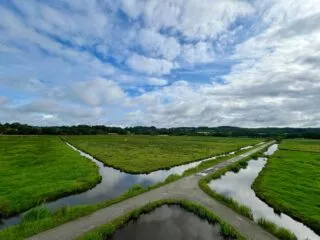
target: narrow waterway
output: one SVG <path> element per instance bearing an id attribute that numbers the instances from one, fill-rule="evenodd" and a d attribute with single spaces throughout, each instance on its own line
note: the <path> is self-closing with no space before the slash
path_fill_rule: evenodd
<path id="1" fill-rule="evenodd" d="M 218 224 L 213 225 L 206 221 L 201 219 L 197 216 L 177 206 L 169 206 L 165 205 L 158 208 L 148 214 L 141 215 L 136 221 L 131 221 L 125 226 L 117 231 L 113 236 L 107 239 L 114 240 L 121 240 L 125 239 L 140 240 L 147 240 L 151 239 L 156 240 L 212 240 L 212 239 L 219 240 L 225 239 L 220 235 L 220 225 Z"/>
<path id="2" fill-rule="evenodd" d="M 55 201 L 50 202 L 43 204 L 51 210 L 57 209 L 66 206 L 71 206 L 87 204 L 95 204 L 110 199 L 114 198 L 120 195 L 130 188 L 133 184 L 138 184 L 144 187 L 148 187 L 166 179 L 171 174 L 181 174 L 188 169 L 193 168 L 205 161 L 216 159 L 217 157 L 236 154 L 233 151 L 227 154 L 223 154 L 198 161 L 178 166 L 172 168 L 167 170 L 160 170 L 145 174 L 132 174 L 120 171 L 111 167 L 105 166 L 104 164 L 88 154 L 83 152 L 72 145 L 66 142 L 66 144 L 81 155 L 93 161 L 99 168 L 99 173 L 102 177 L 102 181 L 93 188 L 82 193 L 76 194 L 61 198 Z M 21 213 L 20 216 L 15 216 L 7 219 L 3 219 L 0 225 L 0 229 L 19 223 L 21 219 Z M 239 149 L 244 150 L 249 146 Z"/>
<path id="3" fill-rule="evenodd" d="M 312 240 L 320 240 L 320 237 L 309 228 L 303 224 L 295 220 L 287 215 L 282 213 L 280 214 L 275 213 L 274 209 L 258 198 L 255 193 L 251 188 L 251 186 L 254 181 L 267 162 L 267 158 L 260 158 L 257 160 L 250 160 L 247 167 L 240 170 L 237 174 L 231 171 L 226 173 L 219 179 L 214 180 L 209 183 L 210 188 L 223 195 L 232 198 L 238 202 L 251 208 L 255 220 L 261 217 L 273 222 L 279 226 L 286 228 L 292 231 L 299 239 L 303 240 L 307 239 Z M 274 143 L 265 153 L 265 155 L 270 156 L 278 149 L 278 145 Z"/>

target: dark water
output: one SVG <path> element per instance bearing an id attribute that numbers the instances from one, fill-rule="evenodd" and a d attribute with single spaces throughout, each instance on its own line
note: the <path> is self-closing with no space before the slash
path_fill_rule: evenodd
<path id="1" fill-rule="evenodd" d="M 212 225 L 206 221 L 201 219 L 192 213 L 188 212 L 177 206 L 169 206 L 165 205 L 156 209 L 150 213 L 140 216 L 137 221 L 131 221 L 123 228 L 118 230 L 113 236 L 107 239 L 118 240 L 130 239 L 133 240 L 184 240 L 219 240 L 224 238 L 220 236 L 220 228 L 219 224 Z"/>
<path id="2" fill-rule="evenodd" d="M 320 239 L 320 237 L 313 232 L 313 231 L 303 224 L 293 219 L 287 215 L 282 213 L 280 214 L 275 213 L 274 210 L 256 196 L 254 191 L 250 188 L 252 184 L 260 172 L 266 164 L 267 158 L 260 158 L 257 160 L 252 160 L 248 162 L 248 166 L 244 169 L 242 169 L 237 173 L 232 172 L 228 172 L 219 179 L 211 181 L 209 185 L 212 189 L 219 193 L 232 198 L 238 202 L 251 208 L 255 219 L 262 217 L 275 223 L 279 226 L 284 227 L 292 231 L 299 239 L 304 240 L 308 238 L 314 240 Z M 278 146 L 276 144 L 271 146 L 265 154 L 267 155 L 271 155 L 277 150 Z"/>
<path id="3" fill-rule="evenodd" d="M 90 155 L 79 150 L 67 142 L 67 145 L 71 147 L 71 148 L 92 161 L 99 167 L 99 173 L 102 177 L 102 181 L 93 188 L 82 193 L 69 196 L 44 204 L 47 207 L 52 210 L 66 206 L 70 206 L 88 204 L 95 204 L 115 197 L 120 195 L 130 188 L 132 185 L 137 184 L 146 187 L 165 180 L 170 174 L 177 174 L 181 175 L 185 170 L 196 167 L 202 162 L 215 159 L 217 156 L 179 166 L 174 167 L 168 170 L 161 170 L 152 172 L 148 174 L 129 174 L 104 165 L 103 163 L 97 160 Z M 16 216 L 7 219 L 3 219 L 0 225 L 0 229 L 19 223 L 21 219 L 21 216 Z M 235 152 L 232 152 L 218 156 L 232 155 L 236 153 Z"/>

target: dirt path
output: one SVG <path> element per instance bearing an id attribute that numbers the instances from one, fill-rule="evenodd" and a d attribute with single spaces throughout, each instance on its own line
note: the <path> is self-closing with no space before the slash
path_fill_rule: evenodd
<path id="1" fill-rule="evenodd" d="M 255 223 L 239 215 L 232 210 L 208 196 L 198 187 L 198 183 L 201 177 L 211 172 L 216 171 L 224 167 L 255 153 L 273 142 L 269 142 L 255 148 L 244 154 L 237 156 L 195 175 L 189 176 L 164 186 L 142 194 L 113 205 L 95 212 L 87 216 L 80 218 L 44 232 L 30 238 L 28 240 L 69 240 L 82 235 L 86 232 L 92 229 L 108 222 L 117 217 L 129 212 L 134 209 L 145 205 L 146 203 L 162 199 L 172 198 L 177 199 L 186 199 L 201 204 L 210 210 L 237 229 L 240 232 L 249 239 L 277 239 L 261 228 Z"/>

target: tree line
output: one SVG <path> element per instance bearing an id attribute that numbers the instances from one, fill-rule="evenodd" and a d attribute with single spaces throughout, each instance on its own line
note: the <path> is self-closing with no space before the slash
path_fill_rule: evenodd
<path id="1" fill-rule="evenodd" d="M 173 135 L 206 136 L 235 137 L 265 137 L 292 138 L 309 138 L 320 139 L 320 128 L 244 128 L 227 126 L 213 127 L 187 127 L 165 128 L 157 128 L 153 126 L 149 127 L 144 126 L 124 127 L 125 128 L 117 127 L 113 127 L 102 125 L 93 125 L 57 126 L 34 126 L 18 123 L 7 123 L 1 124 L 0 122 L 0 134 L 13 135 L 87 135 L 110 134 L 118 134 L 122 135 L 126 134 L 147 135 Z"/>

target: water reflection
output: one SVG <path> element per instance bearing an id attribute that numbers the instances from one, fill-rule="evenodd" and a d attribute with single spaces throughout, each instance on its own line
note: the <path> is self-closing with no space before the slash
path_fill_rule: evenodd
<path id="1" fill-rule="evenodd" d="M 253 146 L 245 146 L 247 147 L 243 147 L 239 150 L 245 150 L 253 148 Z"/>
<path id="2" fill-rule="evenodd" d="M 177 206 L 169 206 L 165 205 L 148 214 L 140 216 L 137 221 L 131 221 L 123 228 L 119 230 L 111 237 L 109 239 L 115 240 L 132 239 L 142 240 L 146 239 L 161 240 L 165 239 L 168 240 L 195 240 L 224 239 L 220 235 L 220 226 L 217 224 L 213 225 L 201 219 L 192 213 L 188 212 Z"/>
<path id="3" fill-rule="evenodd" d="M 280 215 L 274 212 L 273 208 L 270 207 L 265 203 L 255 196 L 255 192 L 250 188 L 253 182 L 263 168 L 266 163 L 267 159 L 265 158 L 260 158 L 257 160 L 253 160 L 249 161 L 246 169 L 241 169 L 238 173 L 228 172 L 219 179 L 211 181 L 209 185 L 212 189 L 219 193 L 232 198 L 238 202 L 247 206 L 251 208 L 255 219 L 262 217 L 275 223 L 280 226 L 284 227 L 291 230 L 300 239 L 320 239 L 320 237 L 302 223 L 296 221 L 287 215 L 281 213 Z M 269 156 L 273 154 L 277 149 L 278 145 L 274 144 L 264 153 Z"/>

